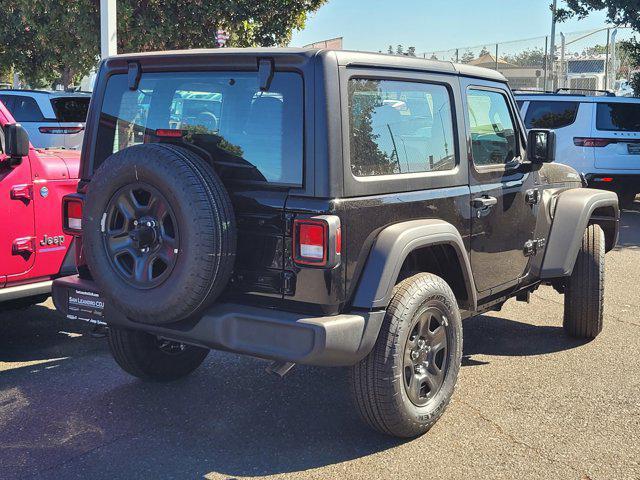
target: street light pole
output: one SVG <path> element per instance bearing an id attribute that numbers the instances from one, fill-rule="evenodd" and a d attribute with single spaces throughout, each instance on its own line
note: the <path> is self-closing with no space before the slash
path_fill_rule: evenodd
<path id="1" fill-rule="evenodd" d="M 101 58 L 106 58 L 117 54 L 117 27 L 116 0 L 100 0 L 100 26 Z"/>
<path id="2" fill-rule="evenodd" d="M 550 66 L 550 70 L 552 90 L 555 90 L 556 87 L 554 78 L 555 68 L 555 38 L 556 22 L 557 0 L 553 0 L 552 9 L 552 23 L 551 27 L 550 50 L 549 48 L 550 53 L 549 57 L 551 62 Z"/>

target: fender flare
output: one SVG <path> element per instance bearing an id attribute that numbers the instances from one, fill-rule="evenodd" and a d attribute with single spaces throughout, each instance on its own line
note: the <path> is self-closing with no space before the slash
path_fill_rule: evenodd
<path id="1" fill-rule="evenodd" d="M 445 244 L 453 247 L 458 257 L 465 287 L 468 294 L 468 301 L 459 306 L 468 310 L 475 311 L 477 307 L 477 296 L 469 259 L 463 240 L 458 230 L 451 224 L 442 220 L 432 219 L 425 219 L 398 223 L 384 228 L 379 234 L 370 252 L 360 278 L 353 302 L 353 307 L 365 309 L 385 308 L 390 302 L 396 282 L 403 264 L 408 255 L 414 250 L 428 246 Z"/>
<path id="2" fill-rule="evenodd" d="M 578 188 L 561 192 L 558 196 L 552 213 L 553 219 L 540 274 L 541 279 L 548 279 L 567 276 L 571 275 L 581 244 L 584 232 L 596 209 L 604 207 L 613 207 L 615 218 L 609 219 L 615 223 L 615 233 L 612 244 L 616 244 L 618 232 L 619 215 L 618 198 L 614 192 L 585 188 Z"/>

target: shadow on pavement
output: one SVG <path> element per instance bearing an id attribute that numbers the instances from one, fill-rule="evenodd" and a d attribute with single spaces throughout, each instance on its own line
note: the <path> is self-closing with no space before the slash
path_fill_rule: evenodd
<path id="1" fill-rule="evenodd" d="M 483 315 L 463 320 L 463 333 L 464 341 L 462 366 L 472 366 L 490 363 L 473 359 L 473 355 L 500 356 L 530 356 L 539 355 L 562 351 L 578 347 L 588 342 L 584 340 L 568 337 L 560 326 L 539 326 L 490 315 Z"/>
<path id="2" fill-rule="evenodd" d="M 640 248 L 640 211 L 634 210 L 624 210 L 621 214 L 619 234 L 618 242 L 615 248 L 617 250 L 625 248 L 631 248 L 635 249 Z"/>
<path id="3" fill-rule="evenodd" d="M 79 337 L 89 333 L 92 329 L 81 324 L 65 321 L 61 315 L 54 310 L 41 305 L 37 305 L 24 309 L 0 311 L 0 362 L 28 362 L 48 359 L 54 357 L 64 357 L 78 355 L 77 348 L 83 349 L 84 344 Z"/>

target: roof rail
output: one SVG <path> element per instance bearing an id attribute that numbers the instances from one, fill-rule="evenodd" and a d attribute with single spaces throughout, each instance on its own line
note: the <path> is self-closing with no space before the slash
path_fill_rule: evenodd
<path id="1" fill-rule="evenodd" d="M 556 93 L 551 91 L 539 89 L 534 90 L 522 89 L 514 88 L 516 89 L 511 89 L 514 94 L 531 94 L 535 95 L 536 94 L 551 94 Z"/>
<path id="2" fill-rule="evenodd" d="M 597 89 L 579 88 L 564 87 L 556 89 L 555 93 L 560 94 L 563 92 L 572 92 L 576 91 L 583 92 L 587 92 L 602 93 L 606 96 L 615 97 L 615 93 L 608 90 Z"/>

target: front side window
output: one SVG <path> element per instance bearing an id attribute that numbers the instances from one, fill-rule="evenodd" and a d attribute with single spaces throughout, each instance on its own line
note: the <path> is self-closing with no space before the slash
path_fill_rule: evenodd
<path id="1" fill-rule="evenodd" d="M 640 131 L 640 103 L 597 103 L 596 126 L 597 130 L 612 131 Z"/>
<path id="2" fill-rule="evenodd" d="M 197 72 L 193 73 L 143 73 L 137 91 L 128 89 L 127 75 L 113 75 L 109 80 L 105 92 L 98 132 L 94 169 L 112 153 L 133 145 L 168 140 L 190 143 L 206 151 L 211 156 L 215 169 L 223 178 L 244 181 L 293 185 L 302 185 L 303 153 L 303 84 L 301 75 L 288 72 L 276 72 L 268 92 L 261 91 L 257 72 Z"/>
<path id="3" fill-rule="evenodd" d="M 362 79 L 350 79 L 348 89 L 350 125 L 350 157 L 352 173 L 357 177 L 451 170 L 455 167 L 455 151 L 452 113 L 449 93 L 446 87 L 440 85 L 401 81 Z"/>
<path id="4" fill-rule="evenodd" d="M 569 126 L 575 122 L 579 106 L 579 102 L 553 101 L 531 101 L 525 118 L 525 124 L 527 128 L 542 128 L 555 129 Z"/>
<path id="5" fill-rule="evenodd" d="M 504 165 L 512 161 L 516 156 L 517 148 L 516 133 L 506 98 L 503 94 L 495 91 L 475 89 L 470 89 L 467 93 L 467 99 L 472 148 L 473 162 L 478 166 Z"/>

